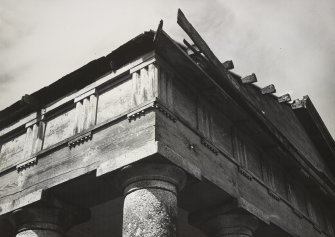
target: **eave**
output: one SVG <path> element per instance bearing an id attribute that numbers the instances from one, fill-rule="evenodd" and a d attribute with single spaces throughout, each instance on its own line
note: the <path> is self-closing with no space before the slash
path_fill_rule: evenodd
<path id="1" fill-rule="evenodd" d="M 255 103 L 263 99 L 265 104 L 271 101 L 278 104 L 278 108 L 284 108 L 283 111 L 290 112 L 290 116 L 296 117 L 289 104 L 279 104 L 276 96 L 269 94 L 270 96 L 261 94 L 258 87 L 254 85 L 242 85 L 238 80 L 239 78 L 228 72 L 229 82 L 217 72 L 223 68 L 216 68 L 217 71 L 205 70 L 195 63 L 191 57 L 170 38 L 162 29 L 158 28 L 155 38 L 155 50 L 158 56 L 162 58 L 184 77 L 187 82 L 200 89 L 210 91 L 210 96 L 218 103 L 227 103 L 224 105 L 234 109 L 230 110 L 230 116 L 241 119 L 250 134 L 259 134 L 253 138 L 258 139 L 271 149 L 275 148 L 290 156 L 280 158 L 284 159 L 296 168 L 297 172 L 301 171 L 303 176 L 309 179 L 314 185 L 323 187 L 330 195 L 334 200 L 335 196 L 334 187 L 335 184 L 332 176 L 324 169 L 313 164 L 305 151 L 301 151 L 296 145 L 292 143 L 292 137 L 288 138 L 286 133 L 283 133 L 283 128 L 277 128 L 280 124 L 267 114 L 266 108 L 264 108 L 265 112 Z M 300 122 L 295 117 L 298 126 Z M 251 116 L 252 120 L 247 118 Z"/>
<path id="2" fill-rule="evenodd" d="M 327 163 L 330 164 L 330 168 L 333 174 L 335 174 L 335 142 L 317 111 L 310 98 L 306 95 L 300 100 L 295 100 L 293 104 L 292 103 L 292 108 L 301 123 L 304 127 L 309 136 L 314 143 L 320 153 Z"/>
<path id="3" fill-rule="evenodd" d="M 154 35 L 154 31 L 148 31 L 137 36 L 113 51 L 107 55 L 94 60 L 74 71 L 66 75 L 50 85 L 35 92 L 28 96 L 31 99 L 38 102 L 38 108 L 24 101 L 24 98 L 14 103 L 0 112 L 0 129 L 7 126 L 25 116 L 30 114 L 52 102 L 53 102 L 74 91 L 79 90 L 90 84 L 101 77 L 114 71 L 138 57 L 153 49 L 153 45 L 152 43 Z"/>

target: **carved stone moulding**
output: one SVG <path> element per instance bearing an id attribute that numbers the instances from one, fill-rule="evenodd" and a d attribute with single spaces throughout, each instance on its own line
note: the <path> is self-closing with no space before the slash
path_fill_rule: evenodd
<path id="1" fill-rule="evenodd" d="M 220 154 L 219 153 L 218 149 L 216 149 L 216 147 L 209 141 L 203 137 L 201 139 L 201 144 L 202 144 L 208 149 L 214 153 L 216 155 Z"/>
<path id="2" fill-rule="evenodd" d="M 28 168 L 37 164 L 37 157 L 35 157 L 37 156 L 33 157 L 20 164 L 19 163 L 16 167 L 16 170 L 19 172 Z"/>
<path id="3" fill-rule="evenodd" d="M 245 168 L 241 166 L 239 166 L 238 169 L 241 174 L 251 181 L 253 179 L 253 175 Z"/>
<path id="4" fill-rule="evenodd" d="M 280 196 L 278 195 L 276 191 L 275 191 L 270 188 L 268 188 L 268 192 L 270 196 L 278 201 L 280 200 Z"/>
<path id="5" fill-rule="evenodd" d="M 148 111 L 157 110 L 166 116 L 166 117 L 174 122 L 178 121 L 177 120 L 177 118 L 164 106 L 156 100 L 154 100 L 144 105 L 137 109 L 136 109 L 128 114 L 127 117 L 129 121 L 135 120 L 145 115 Z"/>
<path id="6" fill-rule="evenodd" d="M 68 142 L 68 146 L 71 148 L 72 148 L 83 143 L 92 139 L 92 135 L 93 136 L 91 131 L 88 132 L 84 134 L 79 136 Z"/>

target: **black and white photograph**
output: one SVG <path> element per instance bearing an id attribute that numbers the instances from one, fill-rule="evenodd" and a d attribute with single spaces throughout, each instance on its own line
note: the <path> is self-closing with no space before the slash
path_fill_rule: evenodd
<path id="1" fill-rule="evenodd" d="M 132 0 L 0 0 L 0 237 L 335 237 L 335 1 L 331 0 Z"/>

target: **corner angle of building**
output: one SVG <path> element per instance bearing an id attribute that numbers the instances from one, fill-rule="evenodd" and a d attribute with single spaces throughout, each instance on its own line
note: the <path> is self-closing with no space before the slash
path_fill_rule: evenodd
<path id="1" fill-rule="evenodd" d="M 182 236 L 199 237 L 234 236 L 277 237 L 300 236 L 309 237 L 334 236 L 335 172 L 335 143 L 308 96 L 292 102 L 289 95 L 274 96 L 275 87 L 271 85 L 261 89 L 254 84 L 257 80 L 255 73 L 242 77 L 232 72 L 234 66 L 232 61 L 221 62 L 179 9 L 177 22 L 194 43 L 184 41 L 184 45 L 175 41 L 164 31 L 162 21 L 156 31 L 148 31 L 134 38 L 107 55 L 91 62 L 48 86 L 28 95 L 0 112 L 0 236 L 37 237 L 51 236 L 88 237 L 122 236 L 169 237 Z"/>

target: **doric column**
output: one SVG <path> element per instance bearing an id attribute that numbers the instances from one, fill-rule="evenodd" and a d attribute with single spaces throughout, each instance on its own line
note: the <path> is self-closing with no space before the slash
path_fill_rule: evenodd
<path id="1" fill-rule="evenodd" d="M 234 210 L 226 212 L 215 211 L 211 213 L 197 213 L 190 215 L 189 220 L 191 224 L 195 226 L 201 230 L 209 237 L 252 237 L 254 233 L 258 228 L 260 223 L 258 219 L 254 216 L 242 210 Z"/>
<path id="2" fill-rule="evenodd" d="M 87 220 L 89 218 L 90 214 L 89 210 L 85 209 L 81 209 L 72 207 L 59 202 L 50 204 L 51 203 L 45 203 L 41 203 L 30 205 L 14 211 L 11 215 L 11 217 L 16 227 L 16 237 L 64 237 L 67 230 L 73 226 Z"/>
<path id="3" fill-rule="evenodd" d="M 177 216 L 177 193 L 184 185 L 186 176 L 183 170 L 175 166 L 167 164 L 134 164 L 126 167 L 122 169 L 119 175 L 119 181 L 123 189 L 124 195 L 122 237 L 129 237 L 138 236 L 145 237 L 175 237 L 177 232 L 176 228 Z"/>

